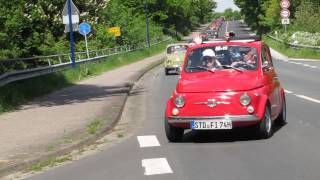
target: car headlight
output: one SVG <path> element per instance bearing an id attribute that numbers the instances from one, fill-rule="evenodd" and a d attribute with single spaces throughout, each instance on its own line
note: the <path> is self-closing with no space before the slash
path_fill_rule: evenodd
<path id="1" fill-rule="evenodd" d="M 240 103 L 244 106 L 248 106 L 250 104 L 251 100 L 250 96 L 246 93 L 245 93 L 241 95 L 240 99 Z"/>
<path id="2" fill-rule="evenodd" d="M 174 103 L 176 107 L 181 108 L 185 105 L 185 98 L 184 97 L 179 95 L 180 96 L 178 96 L 174 99 Z"/>

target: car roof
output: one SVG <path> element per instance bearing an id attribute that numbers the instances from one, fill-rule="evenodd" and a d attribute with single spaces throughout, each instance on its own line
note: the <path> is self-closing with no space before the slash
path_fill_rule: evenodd
<path id="1" fill-rule="evenodd" d="M 237 40 L 226 42 L 228 41 L 222 40 L 216 40 L 214 41 L 206 41 L 201 44 L 197 44 L 192 46 L 189 48 L 190 50 L 194 49 L 198 49 L 198 48 L 214 46 L 229 45 L 233 45 L 248 46 L 257 48 L 261 47 L 263 43 L 261 41 L 249 40 Z"/>
<path id="2" fill-rule="evenodd" d="M 172 43 L 174 44 L 169 44 L 168 43 L 167 48 L 173 46 L 179 45 L 183 45 L 188 46 L 188 44 L 186 43 Z"/>

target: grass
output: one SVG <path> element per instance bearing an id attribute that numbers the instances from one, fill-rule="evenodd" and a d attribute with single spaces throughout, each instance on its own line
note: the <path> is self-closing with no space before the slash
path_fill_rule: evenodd
<path id="1" fill-rule="evenodd" d="M 163 42 L 148 48 L 118 55 L 111 56 L 99 61 L 80 65 L 75 68 L 53 73 L 47 75 L 24 80 L 11 83 L 0 88 L 0 114 L 5 112 L 9 112 L 15 110 L 20 105 L 37 97 L 45 95 L 57 90 L 73 85 L 78 82 L 89 77 L 95 76 L 119 67 L 132 63 L 136 62 L 145 58 L 159 53 L 165 50 L 166 45 L 173 42 L 171 41 Z"/>
<path id="2" fill-rule="evenodd" d="M 293 48 L 289 46 L 274 40 L 264 35 L 263 40 L 267 45 L 281 53 L 291 58 L 295 58 L 314 59 L 320 59 L 320 51 L 305 48 L 303 49 L 299 49 Z"/>
<path id="3" fill-rule="evenodd" d="M 103 124 L 101 120 L 96 120 L 92 122 L 87 126 L 87 127 L 86 129 L 88 134 L 96 134 L 97 131 L 101 128 Z"/>
<path id="4" fill-rule="evenodd" d="M 34 172 L 38 171 L 42 171 L 44 169 L 42 168 L 48 167 L 52 167 L 57 165 L 57 164 L 72 160 L 72 157 L 69 155 L 60 157 L 56 158 L 53 158 L 40 162 L 36 164 L 31 167 L 31 171 L 35 171 Z"/>

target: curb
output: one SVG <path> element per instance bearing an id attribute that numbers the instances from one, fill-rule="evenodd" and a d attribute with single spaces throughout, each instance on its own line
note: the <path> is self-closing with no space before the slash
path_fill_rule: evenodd
<path id="1" fill-rule="evenodd" d="M 18 163 L 2 168 L 0 168 L 0 178 L 9 175 L 9 174 L 17 171 L 21 171 L 28 168 L 29 167 L 40 162 L 61 156 L 66 155 L 72 152 L 73 150 L 82 148 L 83 147 L 87 146 L 94 143 L 96 141 L 106 135 L 110 133 L 110 132 L 117 124 L 120 119 L 122 114 L 129 95 L 136 82 L 143 76 L 148 72 L 154 68 L 162 63 L 165 57 L 162 57 L 158 60 L 157 60 L 151 64 L 137 72 L 137 73 L 132 76 L 134 77 L 129 78 L 132 82 L 127 83 L 128 90 L 123 91 L 126 93 L 125 98 L 125 99 L 122 104 L 118 115 L 105 127 L 97 133 L 84 139 L 78 143 L 65 148 L 63 148 L 54 152 L 51 152 L 39 157 Z"/>
<path id="2" fill-rule="evenodd" d="M 298 61 L 311 62 L 320 62 L 320 59 L 308 59 L 294 58 L 288 58 L 289 61 Z"/>

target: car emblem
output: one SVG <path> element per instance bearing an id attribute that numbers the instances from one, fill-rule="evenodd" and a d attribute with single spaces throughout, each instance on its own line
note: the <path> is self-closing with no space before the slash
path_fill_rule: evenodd
<path id="1" fill-rule="evenodd" d="M 215 107 L 220 104 L 226 104 L 224 105 L 231 104 L 230 102 L 220 101 L 215 100 L 217 99 L 208 99 L 207 102 L 201 102 L 193 103 L 199 105 L 204 104 L 211 108 Z"/>
<path id="2" fill-rule="evenodd" d="M 207 105 L 212 108 L 216 106 L 217 106 L 217 101 L 214 99 L 208 99 Z"/>

